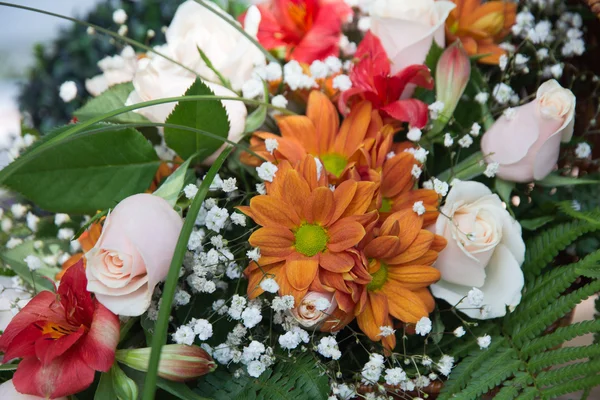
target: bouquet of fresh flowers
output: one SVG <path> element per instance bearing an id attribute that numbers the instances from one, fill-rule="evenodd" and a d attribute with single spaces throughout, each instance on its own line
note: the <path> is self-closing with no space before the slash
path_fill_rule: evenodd
<path id="1" fill-rule="evenodd" d="M 600 344 L 560 349 L 563 342 L 588 333 L 600 333 L 598 320 L 570 324 L 571 309 L 599 290 L 600 226 L 598 164 L 584 135 L 593 134 L 598 106 L 576 113 L 576 97 L 599 88 L 598 76 L 582 71 L 576 60 L 586 49 L 582 14 L 559 1 L 455 0 L 268 0 L 253 3 L 189 0 L 182 3 L 164 32 L 165 44 L 151 46 L 128 37 L 127 13 L 119 8 L 112 14 L 118 33 L 86 22 L 88 35 L 106 35 L 124 47 L 98 62 L 100 73 L 87 79 L 84 88 L 69 80 L 56 89 L 64 102 L 92 97 L 72 115 L 71 123 L 43 134 L 26 127 L 10 151 L 15 160 L 0 172 L 0 183 L 17 193 L 17 200 L 3 200 L 1 243 L 2 274 L 8 277 L 1 299 L 8 313 L 1 337 L 0 399 L 102 399 L 223 399 L 520 399 L 551 398 L 600 385 Z"/>

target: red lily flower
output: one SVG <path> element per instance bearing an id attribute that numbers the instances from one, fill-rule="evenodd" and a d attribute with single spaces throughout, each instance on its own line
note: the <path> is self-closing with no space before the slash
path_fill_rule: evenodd
<path id="1" fill-rule="evenodd" d="M 286 51 L 286 60 L 296 60 L 300 62 L 309 64 L 316 60 L 322 60 L 332 55 L 338 55 L 342 24 L 352 13 L 352 9 L 341 0 L 271 0 L 269 3 L 258 5 L 261 15 L 261 20 L 257 35 L 258 41 L 268 50 L 285 47 Z"/>
<path id="2" fill-rule="evenodd" d="M 422 128 L 428 123 L 428 106 L 420 100 L 414 99 L 404 99 L 406 96 L 405 91 L 410 92 L 415 85 L 428 89 L 432 89 L 434 84 L 431 74 L 427 66 L 423 65 L 412 65 L 392 76 L 390 74 L 391 68 L 388 56 L 379 39 L 369 31 L 359 45 L 355 56 L 358 60 L 350 72 L 350 78 L 352 82 L 352 88 L 342 93 L 339 99 L 339 109 L 344 114 L 354 104 L 364 100 L 370 101 L 374 109 L 378 109 L 383 118 L 387 117 L 402 122 L 408 122 L 412 127 Z"/>
<path id="3" fill-rule="evenodd" d="M 119 337 L 119 319 L 95 299 L 86 289 L 87 281 L 82 259 L 66 271 L 56 294 L 46 290 L 38 293 L 12 320 L 0 338 L 0 351 L 5 352 L 1 362 L 5 363 L 16 358 L 22 358 L 12 380 L 18 392 L 48 398 L 56 398 L 77 393 L 85 389 L 93 382 L 95 371 L 107 372 L 113 364 Z"/>

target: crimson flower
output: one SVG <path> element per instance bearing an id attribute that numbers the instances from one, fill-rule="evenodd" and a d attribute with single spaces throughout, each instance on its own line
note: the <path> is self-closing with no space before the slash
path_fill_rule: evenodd
<path id="1" fill-rule="evenodd" d="M 342 93 L 339 99 L 339 110 L 345 114 L 347 110 L 360 101 L 367 100 L 371 102 L 374 109 L 378 109 L 381 115 L 402 122 L 408 122 L 412 127 L 422 128 L 428 123 L 428 106 L 420 100 L 403 98 L 407 93 L 411 93 L 415 85 L 428 89 L 433 89 L 434 83 L 430 71 L 426 65 L 412 65 L 394 75 L 390 75 L 391 68 L 388 56 L 379 39 L 369 31 L 358 47 L 355 56 L 358 60 L 350 72 L 350 78 L 352 82 L 352 88 Z"/>
<path id="2" fill-rule="evenodd" d="M 309 64 L 316 60 L 322 60 L 330 56 L 337 56 L 339 52 L 339 42 L 342 24 L 352 13 L 352 9 L 341 0 L 272 0 L 258 6 L 261 14 L 261 20 L 256 38 L 266 49 L 270 50 L 284 47 L 286 52 L 286 60 L 296 60 L 300 62 Z"/>
<path id="3" fill-rule="evenodd" d="M 0 338 L 0 351 L 4 352 L 2 363 L 18 358 L 22 358 L 14 375 L 13 382 L 18 392 L 46 398 L 56 398 L 77 393 L 88 387 L 94 379 L 95 371 L 107 372 L 113 364 L 119 337 L 119 318 L 97 301 L 86 289 L 87 281 L 82 259 L 64 274 L 57 292 L 43 291 L 36 295 L 12 320 Z"/>

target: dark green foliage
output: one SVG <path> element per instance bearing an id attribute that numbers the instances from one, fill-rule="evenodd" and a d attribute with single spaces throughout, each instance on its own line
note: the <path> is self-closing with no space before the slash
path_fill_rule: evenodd
<path id="1" fill-rule="evenodd" d="M 595 251 L 577 262 L 566 265 L 548 267 L 557 255 L 584 234 L 600 228 L 600 214 L 596 211 L 581 213 L 561 205 L 561 210 L 576 221 L 556 225 L 539 234 L 529 241 L 524 269 L 529 275 L 521 304 L 501 321 L 484 323 L 475 329 L 490 330 L 500 322 L 502 334 L 492 334 L 492 343 L 486 351 L 474 348 L 458 363 L 443 388 L 440 400 L 455 398 L 463 400 L 476 400 L 493 393 L 493 399 L 552 399 L 564 394 L 582 390 L 587 391 L 600 384 L 600 343 L 585 346 L 560 348 L 566 341 L 590 333 L 600 334 L 600 320 L 587 321 L 546 331 L 578 304 L 600 290 L 600 251 Z M 577 281 L 578 287 L 571 287 Z M 476 336 L 482 331 L 473 332 Z M 582 275 L 588 278 L 581 280 Z"/>
<path id="2" fill-rule="evenodd" d="M 259 378 L 253 378 L 246 375 L 239 377 L 233 378 L 231 374 L 223 371 L 218 371 L 201 379 L 197 390 L 200 395 L 220 400 L 325 400 L 328 396 L 329 390 L 328 379 L 327 375 L 322 375 L 320 370 L 316 368 L 314 360 L 307 355 L 293 360 L 277 362 L 274 369 L 265 371 Z"/>

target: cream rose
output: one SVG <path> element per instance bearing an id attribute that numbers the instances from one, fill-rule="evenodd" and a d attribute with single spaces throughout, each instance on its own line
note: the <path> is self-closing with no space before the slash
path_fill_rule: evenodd
<path id="1" fill-rule="evenodd" d="M 337 302 L 332 293 L 308 292 L 301 301 L 291 312 L 296 321 L 305 328 L 318 328 L 323 321 L 333 313 L 337 306 Z"/>
<path id="2" fill-rule="evenodd" d="M 455 4 L 450 1 L 418 0 L 375 0 L 371 7 L 370 13 L 371 17 L 371 32 L 379 38 L 392 63 L 392 75 L 411 65 L 418 64 L 423 64 L 434 40 L 440 47 L 445 48 L 445 22 L 451 10 L 455 8 Z"/>
<path id="3" fill-rule="evenodd" d="M 470 181 L 456 183 L 451 189 L 435 225 L 435 233 L 444 236 L 448 242 L 447 246 L 440 254 L 435 266 L 441 272 L 441 280 L 430 287 L 434 296 L 445 300 L 452 305 L 458 304 L 458 309 L 473 318 L 484 319 L 500 317 L 506 315 L 506 306 L 513 308 L 519 304 L 524 281 L 521 265 L 524 261 L 525 247 L 521 234 L 521 227 L 504 208 L 499 197 L 491 192 L 483 183 Z M 476 308 L 465 299 L 461 301 L 472 288 L 477 288 L 484 293 L 483 303 L 485 312 Z"/>
<path id="4" fill-rule="evenodd" d="M 229 23 L 237 23 L 231 16 L 225 13 L 217 6 L 212 4 L 213 9 L 226 19 L 220 17 L 210 10 L 194 1 L 189 0 L 179 6 L 165 35 L 167 43 L 175 60 L 192 69 L 204 77 L 215 82 L 219 82 L 217 75 L 205 64 L 199 53 L 198 47 L 204 52 L 217 71 L 230 80 L 233 90 L 240 90 L 243 84 L 250 79 L 255 65 L 261 65 L 265 63 L 265 58 L 262 52 L 250 41 Z M 260 20 L 260 13 L 256 7 L 251 7 L 246 16 L 244 23 L 244 29 L 249 35 L 256 37 Z"/>
<path id="5" fill-rule="evenodd" d="M 538 89 L 536 99 L 531 102 L 504 113 L 484 135 L 481 144 L 482 151 L 490 162 L 496 162 L 500 164 L 497 174 L 502 179 L 518 182 L 530 182 L 534 180 L 542 180 L 552 171 L 559 157 L 560 143 L 570 141 L 573 134 L 576 99 L 571 91 L 562 87 L 556 80 L 551 80 L 542 84 Z"/>
<path id="6" fill-rule="evenodd" d="M 25 394 L 17 392 L 12 380 L 12 379 L 5 382 L 0 385 L 0 399 L 9 400 L 43 400 L 43 398 L 41 397 Z M 67 397 L 61 397 L 53 400 L 67 400 Z"/>
<path id="7" fill-rule="evenodd" d="M 145 312 L 149 306 L 155 286 L 166 277 L 183 222 L 181 218 L 164 199 L 150 194 L 138 194 L 129 197 L 120 202 L 107 217 L 100 237 L 93 249 L 86 253 L 86 274 L 88 281 L 87 290 L 94 293 L 99 302 L 115 314 L 127 316 L 138 316 Z"/>

